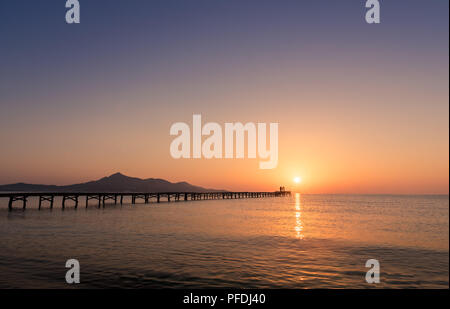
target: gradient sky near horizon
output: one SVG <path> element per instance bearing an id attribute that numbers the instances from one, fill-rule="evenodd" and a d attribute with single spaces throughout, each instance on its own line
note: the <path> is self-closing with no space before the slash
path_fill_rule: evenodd
<path id="1" fill-rule="evenodd" d="M 189 0 L 131 1 L 81 0 L 81 23 L 73 26 L 65 23 L 65 0 L 12 0 L 0 2 L 0 184 L 19 182 L 66 184 L 92 180 L 117 172 L 141 178 L 162 178 L 172 181 L 187 181 L 196 185 L 233 190 L 273 190 L 281 185 L 307 193 L 357 193 L 448 194 L 449 184 L 449 27 L 449 2 L 440 0 L 411 0 L 381 1 L 381 25 L 365 23 L 365 1 L 231 0 Z M 279 122 L 279 164 L 274 170 L 259 170 L 256 159 L 175 160 L 171 158 L 169 127 L 177 121 L 191 123 L 194 112 L 202 114 L 204 122 Z M 301 185 L 294 185 L 292 179 L 296 176 L 303 178 Z"/>

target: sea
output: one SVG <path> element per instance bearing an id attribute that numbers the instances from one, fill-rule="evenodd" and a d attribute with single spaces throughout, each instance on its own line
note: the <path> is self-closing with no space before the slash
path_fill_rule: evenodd
<path id="1" fill-rule="evenodd" d="M 0 288 L 136 288 L 288 288 L 292 289 L 339 288 L 449 288 L 449 195 L 312 195 L 296 193 L 289 197 L 275 197 L 223 200 L 206 200 L 132 204 L 127 199 L 123 205 L 107 204 L 99 209 L 94 202 L 86 208 L 82 201 L 77 208 L 70 204 L 63 210 L 59 199 L 51 210 L 46 203 L 39 211 L 36 199 L 30 199 L 25 212 L 18 203 L 13 211 L 8 211 L 7 198 L 0 199 Z M 72 286 L 66 282 L 66 261 L 76 258 L 80 267 L 80 283 Z M 366 264 L 368 260 L 376 260 L 379 265 L 379 282 L 368 283 L 366 277 L 373 267 Z"/>

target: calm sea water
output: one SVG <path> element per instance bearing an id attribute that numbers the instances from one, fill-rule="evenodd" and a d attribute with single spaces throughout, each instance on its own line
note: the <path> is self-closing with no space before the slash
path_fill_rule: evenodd
<path id="1" fill-rule="evenodd" d="M 27 210 L 7 211 L 7 200 L 0 199 L 0 288 L 65 288 L 65 260 L 74 258 L 79 260 L 81 267 L 81 284 L 77 287 L 179 288 L 233 287 L 238 288 L 373 288 L 365 280 L 365 262 L 369 259 L 378 259 L 381 267 L 381 283 L 374 286 L 385 288 L 449 288 L 449 196 L 301 195 L 283 198 L 176 202 L 159 204 L 107 205 L 103 210 L 92 206 L 85 210 L 83 203 L 77 210 L 71 207 L 61 210 L 59 202 L 53 210 L 36 210 L 36 201 L 31 201 Z"/>

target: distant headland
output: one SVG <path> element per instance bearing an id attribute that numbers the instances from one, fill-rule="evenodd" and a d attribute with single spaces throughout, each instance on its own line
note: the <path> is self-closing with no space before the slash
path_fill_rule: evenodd
<path id="1" fill-rule="evenodd" d="M 0 191 L 5 192 L 76 192 L 216 192 L 222 192 L 227 190 L 211 189 L 193 185 L 186 182 L 179 182 L 173 183 L 163 179 L 152 178 L 144 179 L 126 176 L 120 173 L 115 173 L 115 174 L 96 180 L 83 183 L 62 186 L 37 184 L 18 183 L 12 184 L 0 185 Z"/>

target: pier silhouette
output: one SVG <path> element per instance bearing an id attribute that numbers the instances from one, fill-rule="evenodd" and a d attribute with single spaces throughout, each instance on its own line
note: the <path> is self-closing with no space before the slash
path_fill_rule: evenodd
<path id="1" fill-rule="evenodd" d="M 64 209 L 67 201 L 74 201 L 74 208 L 78 208 L 80 200 L 84 197 L 85 201 L 85 207 L 89 207 L 89 201 L 93 200 L 97 201 L 97 207 L 105 207 L 107 201 L 111 201 L 114 204 L 124 204 L 124 197 L 131 197 L 131 204 L 135 204 L 140 201 L 146 204 L 153 203 L 159 203 L 162 201 L 172 202 L 185 201 L 232 199 L 257 198 L 290 196 L 292 192 L 282 190 L 271 192 L 230 192 L 226 191 L 222 192 L 149 192 L 145 193 L 131 192 L 104 192 L 100 193 L 82 192 L 27 192 L 5 193 L 0 193 L 0 198 L 9 198 L 8 209 L 12 210 L 15 202 L 21 202 L 22 209 L 26 210 L 28 198 L 39 197 L 38 209 L 40 210 L 44 203 L 48 202 L 50 209 L 53 209 L 55 202 L 55 197 L 62 197 L 61 204 L 61 208 Z"/>

